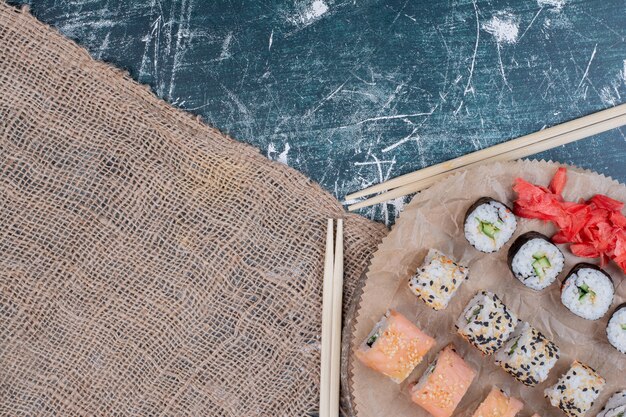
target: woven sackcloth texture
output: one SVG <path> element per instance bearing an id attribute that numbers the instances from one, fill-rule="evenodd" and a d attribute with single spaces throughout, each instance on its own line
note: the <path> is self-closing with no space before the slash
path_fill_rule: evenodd
<path id="1" fill-rule="evenodd" d="M 292 168 L 266 160 L 254 149 L 231 139 L 189 115 L 166 104 L 122 72 L 91 58 L 86 51 L 23 11 L 0 2 L 0 415 L 257 416 L 304 416 L 317 409 L 322 276 L 326 218 L 346 217 L 346 295 L 348 299 L 373 250 L 386 232 L 384 227 L 345 213 L 339 202 Z"/>

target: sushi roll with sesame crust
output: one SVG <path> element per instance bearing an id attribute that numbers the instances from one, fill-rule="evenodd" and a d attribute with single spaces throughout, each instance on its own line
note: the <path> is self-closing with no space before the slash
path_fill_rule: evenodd
<path id="1" fill-rule="evenodd" d="M 493 293 L 486 291 L 481 291 L 474 296 L 467 305 L 455 324 L 458 333 L 475 347 L 487 355 L 495 353 L 508 339 L 513 332 L 518 322 L 516 315 L 506 307 L 498 297 Z"/>
<path id="2" fill-rule="evenodd" d="M 464 230 L 467 241 L 478 250 L 482 252 L 489 253 L 498 251 L 513 235 L 517 226 L 517 222 L 514 214 L 506 205 L 492 198 L 484 197 L 477 200 L 466 212 L 464 223 Z"/>
<path id="3" fill-rule="evenodd" d="M 521 322 L 518 326 L 505 345 L 499 350 L 495 356 L 495 362 L 507 372 L 525 385 L 530 386 L 534 386 L 542 382 L 547 378 L 550 371 L 556 363 L 559 357 L 559 348 L 536 329 L 525 322 Z"/>
<path id="4" fill-rule="evenodd" d="M 365 365 L 387 376 L 397 383 L 404 381 L 417 365 L 422 361 L 423 357 L 435 344 L 435 339 L 426 334 L 402 315 L 394 310 L 389 310 L 386 314 L 376 325 L 356 352 L 356 357 Z"/>
<path id="5" fill-rule="evenodd" d="M 611 396 L 597 417 L 622 417 L 626 416 L 626 390 L 617 392 Z"/>
<path id="6" fill-rule="evenodd" d="M 544 392 L 546 397 L 554 407 L 557 407 L 570 417 L 581 417 L 585 415 L 593 405 L 606 383 L 605 379 L 599 375 L 589 366 L 577 361 L 575 361 L 567 372 L 560 377 L 556 384 L 548 388 Z"/>
<path id="7" fill-rule="evenodd" d="M 419 381 L 410 388 L 411 400 L 423 408 L 435 417 L 450 417 L 469 388 L 477 372 L 467 364 L 457 353 L 453 345 L 447 345 L 438 355 L 436 359 L 422 376 Z"/>
<path id="8" fill-rule="evenodd" d="M 523 408 L 524 404 L 519 400 L 509 396 L 503 391 L 497 387 L 494 386 L 488 395 L 473 414 L 473 417 L 515 417 Z"/>
<path id="9" fill-rule="evenodd" d="M 454 296 L 461 285 L 468 277 L 469 272 L 468 268 L 457 263 L 444 254 L 434 249 L 430 249 L 422 265 L 418 269 L 416 273 L 409 281 L 409 288 L 411 292 L 435 310 L 440 310 L 445 309 L 450 301 Z"/>

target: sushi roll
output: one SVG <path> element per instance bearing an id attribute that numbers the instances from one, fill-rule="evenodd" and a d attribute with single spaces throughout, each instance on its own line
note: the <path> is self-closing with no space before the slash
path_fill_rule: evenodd
<path id="1" fill-rule="evenodd" d="M 564 256 L 557 246 L 552 243 L 549 238 L 537 232 L 527 232 L 517 238 L 508 251 L 508 264 L 510 269 L 514 276 L 526 286 L 534 290 L 541 290 L 552 284 L 563 269 L 564 265 Z"/>
<path id="2" fill-rule="evenodd" d="M 601 269 L 595 265 L 584 263 L 579 263 L 573 267 L 563 282 L 561 290 L 561 300 L 564 306 L 573 313 L 583 318 L 590 320 L 596 320 L 604 316 L 608 311 L 613 301 L 614 293 L 614 287 L 611 277 Z"/>
<path id="3" fill-rule="evenodd" d="M 612 315 L 607 325 L 607 329 L 606 329 L 608 340 L 612 346 L 613 346 L 619 351 L 626 354 L 626 302 L 617 307 L 615 311 Z"/>
<path id="4" fill-rule="evenodd" d="M 546 389 L 544 393 L 546 397 L 554 407 L 558 407 L 570 417 L 581 417 L 587 413 L 605 385 L 606 381 L 590 367 L 576 360 L 567 372 L 560 377 L 556 384 Z"/>
<path id="5" fill-rule="evenodd" d="M 456 323 L 456 327 L 459 334 L 475 347 L 488 355 L 495 353 L 506 341 L 513 332 L 518 322 L 516 315 L 507 308 L 495 294 L 487 291 L 481 291 L 474 296 L 467 305 L 458 319 Z"/>
<path id="6" fill-rule="evenodd" d="M 415 275 L 409 280 L 409 288 L 414 294 L 428 305 L 435 310 L 441 310 L 446 308 L 449 302 L 453 297 L 460 286 L 468 278 L 469 270 L 467 267 L 458 264 L 449 257 L 434 249 L 430 249 L 423 263 L 417 271 Z"/>
<path id="7" fill-rule="evenodd" d="M 447 345 L 438 355 L 436 359 L 429 367 L 416 384 L 410 388 L 411 400 L 423 408 L 435 417 L 450 417 L 469 388 L 476 375 L 476 371 L 468 365 L 457 353 L 453 345 Z"/>
<path id="8" fill-rule="evenodd" d="M 509 396 L 503 391 L 494 385 L 488 395 L 475 411 L 472 417 L 515 417 L 523 408 L 524 404 L 519 400 Z"/>
<path id="9" fill-rule="evenodd" d="M 464 225 L 465 236 L 469 243 L 478 250 L 482 252 L 489 253 L 498 251 L 512 236 L 516 229 L 517 224 L 515 216 L 509 208 L 500 202 L 488 197 L 483 197 L 478 200 L 467 210 Z"/>
<path id="10" fill-rule="evenodd" d="M 521 322 L 502 349 L 498 351 L 495 357 L 495 362 L 507 372 L 522 383 L 528 386 L 534 386 L 542 382 L 547 378 L 550 371 L 556 363 L 559 357 L 559 348 L 536 329 L 525 322 Z"/>
<path id="11" fill-rule="evenodd" d="M 597 417 L 622 417 L 626 416 L 626 390 L 615 393 L 611 396 Z"/>
<path id="12" fill-rule="evenodd" d="M 405 317 L 394 310 L 389 310 L 385 315 L 376 325 L 356 352 L 357 358 L 365 365 L 387 376 L 397 383 L 401 383 L 422 360 L 423 356 L 435 345 L 435 339 L 424 333 Z"/>

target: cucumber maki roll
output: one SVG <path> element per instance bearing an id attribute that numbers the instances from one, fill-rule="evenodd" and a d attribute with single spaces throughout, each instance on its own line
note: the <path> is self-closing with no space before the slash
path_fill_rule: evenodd
<path id="1" fill-rule="evenodd" d="M 564 256 L 557 246 L 552 243 L 549 238 L 542 234 L 537 232 L 527 232 L 517 238 L 509 250 L 508 255 L 508 264 L 510 269 L 514 276 L 526 286 L 534 290 L 541 290 L 552 284 L 563 269 L 564 265 Z"/>
<path id="2" fill-rule="evenodd" d="M 495 353 L 507 340 L 514 330 L 518 322 L 516 315 L 506 307 L 496 294 L 486 291 L 481 291 L 474 296 L 467 305 L 457 321 L 456 326 L 459 334 L 475 347 L 485 354 L 489 355 Z"/>
<path id="3" fill-rule="evenodd" d="M 617 392 L 611 396 L 597 417 L 626 417 L 626 390 L 623 391 Z"/>
<path id="4" fill-rule="evenodd" d="M 549 340 L 540 332 L 525 322 L 521 322 L 516 329 L 507 342 L 498 352 L 495 357 L 495 362 L 511 375 L 524 384 L 528 386 L 534 386 L 544 381 L 558 360 L 559 356 L 559 349 L 554 343 Z"/>
<path id="5" fill-rule="evenodd" d="M 612 315 L 607 325 L 607 334 L 608 340 L 612 346 L 622 353 L 626 354 L 626 302 L 617 307 L 615 311 Z"/>
<path id="6" fill-rule="evenodd" d="M 548 388 L 544 392 L 546 397 L 552 405 L 559 408 L 570 417 L 582 417 L 590 410 L 606 383 L 605 379 L 599 375 L 589 366 L 577 361 L 575 361 L 567 372 L 560 377 L 556 384 Z"/>
<path id="7" fill-rule="evenodd" d="M 608 274 L 596 265 L 585 263 L 579 263 L 573 267 L 563 282 L 561 290 L 561 300 L 564 306 L 577 315 L 588 320 L 597 320 L 604 316 L 608 311 L 612 303 L 614 295 L 614 288 L 612 279 Z"/>
<path id="8" fill-rule="evenodd" d="M 482 252 L 489 253 L 498 251 L 512 236 L 516 229 L 517 224 L 515 216 L 511 210 L 505 205 L 498 201 L 488 197 L 484 197 L 479 199 L 467 210 L 464 223 L 464 228 L 465 236 L 469 243 L 478 250 Z"/>

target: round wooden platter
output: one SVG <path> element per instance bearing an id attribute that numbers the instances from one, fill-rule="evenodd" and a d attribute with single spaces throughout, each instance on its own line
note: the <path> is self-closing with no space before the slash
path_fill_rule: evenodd
<path id="1" fill-rule="evenodd" d="M 452 342 L 467 362 L 478 371 L 478 375 L 457 409 L 455 416 L 470 416 L 492 386 L 497 385 L 525 403 L 524 416 L 537 412 L 541 415 L 556 415 L 561 412 L 552 407 L 543 396 L 543 390 L 554 383 L 575 358 L 589 364 L 607 379 L 607 385 L 591 411 L 596 413 L 616 389 L 625 389 L 620 373 L 626 372 L 626 357 L 610 346 L 606 338 L 605 327 L 613 308 L 626 300 L 626 281 L 623 273 L 612 263 L 605 268 L 614 278 L 616 293 L 610 313 L 598 321 L 588 321 L 573 315 L 560 302 L 560 282 L 572 266 L 581 261 L 598 261 L 574 257 L 565 245 L 559 245 L 566 258 L 565 268 L 555 283 L 539 293 L 528 289 L 512 276 L 506 265 L 506 253 L 516 237 L 527 231 L 535 230 L 550 236 L 556 231 L 552 225 L 538 221 L 518 218 L 518 227 L 512 239 L 498 253 L 486 254 L 478 252 L 465 241 L 463 233 L 463 220 L 466 209 L 479 197 L 490 196 L 512 207 L 515 196 L 512 187 L 516 176 L 541 185 L 547 185 L 560 164 L 542 161 L 519 161 L 484 165 L 450 177 L 415 196 L 402 213 L 388 236 L 383 240 L 371 261 L 370 267 L 361 279 L 352 299 L 344 325 L 342 353 L 342 410 L 344 415 L 353 417 L 380 416 L 428 416 L 427 412 L 411 402 L 408 393 L 409 385 L 417 379 L 443 346 Z M 523 386 L 495 365 L 491 356 L 484 356 L 456 334 L 453 324 L 467 302 L 477 291 L 484 289 L 492 290 L 523 320 L 529 322 L 557 344 L 561 350 L 561 357 L 546 381 L 535 387 Z M 437 345 L 402 384 L 398 384 L 364 366 L 355 358 L 354 351 L 388 308 L 396 309 L 438 340 Z M 406 284 L 430 247 L 439 249 L 470 268 L 470 277 L 459 290 L 446 309 L 438 312 L 433 311 L 409 292 Z M 626 202 L 626 187 L 605 176 L 568 166 L 568 182 L 563 193 L 566 200 L 574 201 L 600 193 Z"/>

